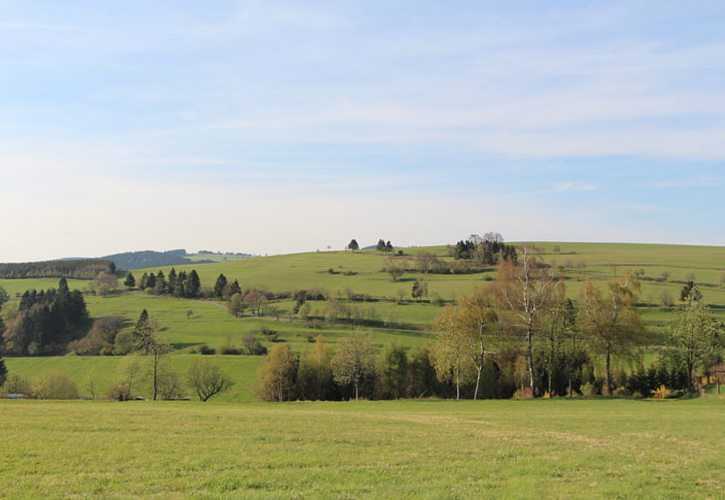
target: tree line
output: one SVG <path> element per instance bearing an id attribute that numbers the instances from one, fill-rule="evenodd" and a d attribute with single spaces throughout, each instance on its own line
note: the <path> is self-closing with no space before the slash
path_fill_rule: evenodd
<path id="1" fill-rule="evenodd" d="M 91 279 L 101 272 L 105 272 L 113 274 L 116 270 L 115 265 L 112 261 L 100 259 L 80 259 L 78 260 L 60 260 L 40 262 L 22 263 L 0 263 L 0 278 L 16 279 L 31 278 L 60 278 L 62 277 L 80 279 Z"/>

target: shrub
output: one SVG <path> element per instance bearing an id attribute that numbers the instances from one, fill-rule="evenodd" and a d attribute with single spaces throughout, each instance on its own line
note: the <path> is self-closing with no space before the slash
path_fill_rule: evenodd
<path id="1" fill-rule="evenodd" d="M 23 378 L 17 374 L 11 374 L 7 376 L 5 381 L 4 388 L 5 392 L 9 394 L 21 394 L 30 395 L 32 391 L 31 385 L 29 381 Z"/>
<path id="2" fill-rule="evenodd" d="M 119 401 L 126 401 L 130 400 L 132 396 L 131 391 L 129 385 L 125 382 L 119 382 L 110 386 L 106 394 L 108 399 Z"/>
<path id="3" fill-rule="evenodd" d="M 122 327 L 122 319 L 117 316 L 99 318 L 95 320 L 91 329 L 87 335 L 81 339 L 74 341 L 69 344 L 69 350 L 78 355 L 92 355 L 107 354 L 113 351 L 116 338 L 118 333 Z"/>
<path id="4" fill-rule="evenodd" d="M 165 370 L 159 375 L 158 382 L 158 392 L 163 399 L 168 400 L 178 399 L 183 397 L 183 387 L 181 378 L 176 372 Z"/>
<path id="5" fill-rule="evenodd" d="M 673 397 L 673 391 L 665 386 L 666 385 L 662 385 L 656 389 L 652 391 L 652 396 L 658 399 L 665 399 Z"/>
<path id="6" fill-rule="evenodd" d="M 203 355 L 213 355 L 217 352 L 216 351 L 215 349 L 210 347 L 206 344 L 204 344 L 199 347 L 199 353 Z"/>
<path id="7" fill-rule="evenodd" d="M 64 374 L 54 373 L 49 373 L 38 377 L 31 383 L 32 393 L 33 397 L 40 399 L 51 399 L 66 400 L 79 398 L 78 388 L 74 382 Z"/>
<path id="8" fill-rule="evenodd" d="M 222 355 L 240 355 L 242 354 L 242 350 L 238 347 L 229 345 L 230 346 L 226 346 L 222 347 L 220 351 Z"/>
<path id="9" fill-rule="evenodd" d="M 258 341 L 253 333 L 249 333 L 243 340 L 243 353 L 249 355 L 263 355 L 267 353 L 267 349 Z"/>
<path id="10" fill-rule="evenodd" d="M 581 391 L 582 395 L 587 396 L 591 396 L 596 394 L 596 390 L 595 385 L 589 382 L 587 382 L 581 386 Z"/>
<path id="11" fill-rule="evenodd" d="M 123 355 L 127 354 L 133 350 L 134 338 L 133 332 L 127 331 L 123 331 L 125 332 L 120 332 L 116 335 L 114 344 L 113 353 L 119 355 Z"/>

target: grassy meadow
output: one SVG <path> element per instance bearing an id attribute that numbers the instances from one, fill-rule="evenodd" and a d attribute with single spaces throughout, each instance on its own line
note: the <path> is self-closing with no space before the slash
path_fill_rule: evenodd
<path id="1" fill-rule="evenodd" d="M 725 493 L 725 399 L 706 398 L 676 401 L 586 400 L 488 401 L 435 401 L 256 404 L 240 405 L 169 402 L 96 402 L 0 401 L 2 456 L 0 460 L 0 496 L 25 497 L 93 496 L 176 496 L 270 498 L 458 498 L 462 497 L 573 498 L 645 497 L 650 498 L 722 498 Z"/>

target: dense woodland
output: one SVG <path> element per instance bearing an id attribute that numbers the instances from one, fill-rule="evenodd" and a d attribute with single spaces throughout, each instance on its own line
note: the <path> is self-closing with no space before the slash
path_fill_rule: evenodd
<path id="1" fill-rule="evenodd" d="M 115 264 L 109 260 L 97 259 L 85 259 L 81 260 L 59 260 L 42 262 L 22 263 L 0 263 L 0 278 L 18 279 L 29 278 L 41 278 L 45 277 L 60 278 L 92 279 L 102 272 L 113 273 L 116 271 Z"/>

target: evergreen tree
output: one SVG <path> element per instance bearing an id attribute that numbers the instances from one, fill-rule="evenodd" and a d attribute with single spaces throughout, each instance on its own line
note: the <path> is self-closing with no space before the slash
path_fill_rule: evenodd
<path id="1" fill-rule="evenodd" d="M 376 246 L 376 250 L 380 252 L 384 252 L 385 250 L 385 243 L 383 239 L 379 239 Z"/>
<path id="2" fill-rule="evenodd" d="M 168 285 L 168 292 L 172 294 L 174 293 L 177 283 L 178 279 L 177 274 L 174 267 L 173 269 L 173 266 L 169 273 L 167 287 Z"/>
<path id="3" fill-rule="evenodd" d="M 221 298 L 224 294 L 224 290 L 228 283 L 227 279 L 224 274 L 220 274 L 216 281 L 213 292 L 215 297 Z"/>
<path id="4" fill-rule="evenodd" d="M 156 284 L 156 277 L 157 276 L 152 273 L 150 273 L 147 278 L 146 284 L 145 288 L 148 289 L 149 288 L 154 289 L 154 288 Z"/>
<path id="5" fill-rule="evenodd" d="M 62 277 L 59 282 L 59 286 L 58 288 L 60 293 L 65 293 L 69 292 L 69 289 L 66 277 Z"/>
<path id="6" fill-rule="evenodd" d="M 135 287 L 136 283 L 135 278 L 131 272 L 129 272 L 126 277 L 124 281 L 124 285 L 129 289 L 131 289 Z"/>
<path id="7" fill-rule="evenodd" d="M 140 290 L 144 290 L 148 285 L 148 273 L 144 272 L 139 282 L 139 288 Z"/>
<path id="8" fill-rule="evenodd" d="M 200 279 L 196 270 L 192 270 L 189 274 L 186 292 L 186 296 L 191 298 L 195 298 L 199 296 L 201 291 L 201 284 Z"/>
<path id="9" fill-rule="evenodd" d="M 359 250 L 359 245 L 356 239 L 352 239 L 348 245 L 348 249 L 353 251 L 354 252 L 358 250 Z"/>
<path id="10" fill-rule="evenodd" d="M 239 281 L 235 279 L 230 286 L 229 293 L 230 297 L 231 296 L 238 293 L 241 294 L 241 288 L 238 282 Z"/>
<path id="11" fill-rule="evenodd" d="M 7 378 L 8 371 L 5 365 L 4 361 L 1 356 L 0 359 L 0 386 L 2 386 Z"/>
<path id="12" fill-rule="evenodd" d="M 385 252 L 390 253 L 392 252 L 394 248 L 390 241 L 386 241 L 388 242 L 385 245 Z"/>

